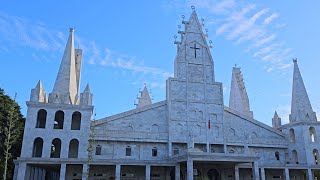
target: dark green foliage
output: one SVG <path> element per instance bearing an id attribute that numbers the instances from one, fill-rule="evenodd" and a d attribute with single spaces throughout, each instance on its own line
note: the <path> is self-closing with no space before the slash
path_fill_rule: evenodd
<path id="1" fill-rule="evenodd" d="M 20 156 L 23 135 L 24 125 L 25 120 L 22 115 L 20 111 L 20 107 L 15 101 L 5 94 L 4 90 L 0 88 L 0 174 L 3 175 L 5 168 L 6 151 L 8 148 L 8 152 L 7 156 L 8 158 L 7 171 L 7 175 L 6 179 L 12 179 L 13 177 L 14 165 L 13 160 Z M 0 179 L 2 179 L 1 175 Z"/>

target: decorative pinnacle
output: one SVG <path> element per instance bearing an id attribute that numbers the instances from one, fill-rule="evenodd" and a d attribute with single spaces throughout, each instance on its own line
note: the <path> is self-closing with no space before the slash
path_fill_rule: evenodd
<path id="1" fill-rule="evenodd" d="M 204 18 L 201 18 L 202 23 L 200 24 L 203 26 L 205 26 L 204 22 Z"/>
<path id="2" fill-rule="evenodd" d="M 74 27 L 70 27 L 69 30 L 69 32 L 74 32 L 75 27 L 74 29 Z"/>
<path id="3" fill-rule="evenodd" d="M 212 48 L 212 40 L 209 40 L 209 45 L 210 43 L 209 48 Z"/>
<path id="4" fill-rule="evenodd" d="M 195 6 L 193 4 L 191 7 L 192 10 L 195 10 Z"/>
<path id="5" fill-rule="evenodd" d="M 297 63 L 297 58 L 293 58 L 292 57 L 293 63 Z"/>

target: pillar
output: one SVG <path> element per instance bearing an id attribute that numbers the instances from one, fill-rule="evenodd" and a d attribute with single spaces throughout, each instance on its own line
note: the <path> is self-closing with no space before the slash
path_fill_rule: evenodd
<path id="1" fill-rule="evenodd" d="M 239 167 L 237 166 L 235 166 L 235 180 L 239 180 L 240 179 L 239 172 Z"/>
<path id="2" fill-rule="evenodd" d="M 289 169 L 287 168 L 283 169 L 285 170 L 285 180 L 290 180 L 290 176 Z"/>
<path id="3" fill-rule="evenodd" d="M 307 179 L 309 180 L 313 180 L 313 174 L 311 169 L 309 167 L 307 170 Z"/>
<path id="4" fill-rule="evenodd" d="M 175 180 L 180 180 L 180 164 L 179 164 L 175 166 Z"/>
<path id="5" fill-rule="evenodd" d="M 62 165 L 61 163 L 60 170 L 60 180 L 65 180 L 66 170 L 66 165 L 64 162 Z"/>
<path id="6" fill-rule="evenodd" d="M 150 180 L 150 171 L 151 167 L 148 163 L 146 166 L 145 176 L 147 176 L 145 178 L 146 180 Z"/>
<path id="7" fill-rule="evenodd" d="M 83 164 L 82 175 L 82 180 L 87 180 L 89 176 L 88 167 L 88 165 L 87 164 Z"/>
<path id="8" fill-rule="evenodd" d="M 168 148 L 169 156 L 172 156 L 173 155 L 172 150 L 172 144 L 171 140 L 168 144 Z"/>
<path id="9" fill-rule="evenodd" d="M 34 179 L 32 180 L 40 180 L 39 177 L 39 169 L 40 168 L 36 167 L 34 169 Z"/>
<path id="10" fill-rule="evenodd" d="M 193 160 L 192 159 L 188 159 L 187 162 L 187 180 L 193 180 Z"/>
<path id="11" fill-rule="evenodd" d="M 15 169 L 14 167 L 14 173 L 13 180 L 17 180 L 18 173 L 19 167 L 19 163 L 16 161 L 14 161 L 14 165 Z"/>
<path id="12" fill-rule="evenodd" d="M 115 176 L 116 180 L 120 180 L 121 176 L 121 165 L 120 164 L 116 164 Z"/>
<path id="13" fill-rule="evenodd" d="M 258 161 L 257 163 L 256 161 L 252 163 L 252 172 L 253 180 L 260 180 L 259 170 L 258 165 Z"/>
<path id="14" fill-rule="evenodd" d="M 264 168 L 260 168 L 261 172 L 261 180 L 265 180 L 265 169 Z"/>

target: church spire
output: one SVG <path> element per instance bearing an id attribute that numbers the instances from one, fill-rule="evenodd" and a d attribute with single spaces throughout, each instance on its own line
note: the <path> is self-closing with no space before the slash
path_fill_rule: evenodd
<path id="1" fill-rule="evenodd" d="M 79 58 L 77 64 L 76 61 L 74 43 L 74 29 L 70 27 L 70 31 L 67 43 L 65 49 L 64 53 L 57 76 L 52 93 L 50 93 L 49 98 L 49 102 L 53 103 L 74 104 L 79 104 L 78 99 L 79 82 L 80 74 Z M 81 51 L 77 50 L 77 54 L 81 53 L 79 52 Z M 81 57 L 80 59 L 80 65 L 81 63 Z"/>
<path id="2" fill-rule="evenodd" d="M 301 121 L 317 121 L 315 112 L 313 111 L 306 89 L 297 63 L 297 59 L 293 59 L 294 66 L 293 77 L 292 94 L 291 109 L 291 113 L 289 117 L 290 123 Z"/>
<path id="3" fill-rule="evenodd" d="M 278 115 L 276 111 L 275 110 L 274 117 L 272 119 L 272 127 L 276 129 L 277 129 L 281 127 L 281 119 Z"/>
<path id="4" fill-rule="evenodd" d="M 183 15 L 182 25 L 184 25 L 184 31 L 177 31 L 181 35 L 181 39 L 175 41 L 175 44 L 178 44 L 178 48 L 176 58 L 174 64 L 174 77 L 180 79 L 189 79 L 188 82 L 202 82 L 211 83 L 215 82 L 214 77 L 214 65 L 212 57 L 210 51 L 210 47 L 207 43 L 207 35 L 203 32 L 202 28 L 204 25 L 203 18 L 201 23 L 200 23 L 196 12 L 193 6 L 193 9 L 192 13 L 188 21 L 185 21 Z M 181 27 L 180 25 L 177 27 Z"/>
<path id="5" fill-rule="evenodd" d="M 46 93 L 42 85 L 42 81 L 40 80 L 39 80 L 36 86 L 36 87 L 31 90 L 30 101 L 35 102 L 45 102 L 45 103 L 47 102 L 47 98 Z"/>
<path id="6" fill-rule="evenodd" d="M 143 90 L 140 93 L 140 97 L 138 99 L 138 103 L 136 104 L 136 108 L 138 108 L 148 105 L 152 104 L 152 101 L 150 97 L 149 90 L 148 92 L 146 84 L 145 82 Z"/>
<path id="7" fill-rule="evenodd" d="M 246 90 L 245 86 L 241 72 L 240 68 L 236 67 L 233 67 L 232 74 L 231 86 L 229 102 L 229 106 L 230 108 L 235 110 L 244 115 L 249 116 L 247 117 L 253 118 L 253 113 L 254 112 L 250 111 L 249 99 Z"/>

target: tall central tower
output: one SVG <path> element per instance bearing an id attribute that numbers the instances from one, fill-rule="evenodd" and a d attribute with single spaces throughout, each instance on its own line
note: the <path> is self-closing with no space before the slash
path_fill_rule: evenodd
<path id="1" fill-rule="evenodd" d="M 181 42 L 177 42 L 178 46 L 177 54 L 175 59 L 174 78 L 169 78 L 167 82 L 167 96 L 169 124 L 169 153 L 173 145 L 179 143 L 187 144 L 188 148 L 194 148 L 197 143 L 204 151 L 208 150 L 209 144 L 216 143 L 222 143 L 223 141 L 222 124 L 224 107 L 223 102 L 223 98 L 222 83 L 215 82 L 214 73 L 214 63 L 210 52 L 210 48 L 207 43 L 206 36 L 202 30 L 202 25 L 199 20 L 195 11 L 193 11 L 189 20 L 181 22 L 185 25 L 185 30 L 179 32 L 181 35 Z M 209 139 L 214 137 L 214 139 Z"/>

